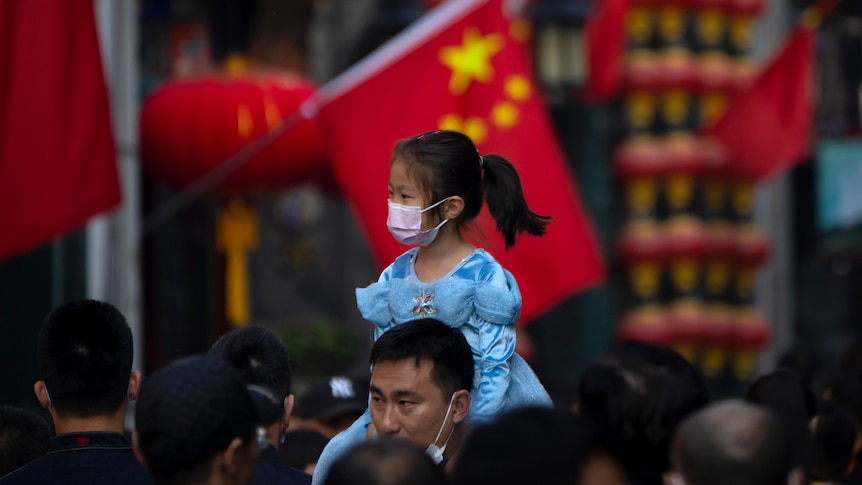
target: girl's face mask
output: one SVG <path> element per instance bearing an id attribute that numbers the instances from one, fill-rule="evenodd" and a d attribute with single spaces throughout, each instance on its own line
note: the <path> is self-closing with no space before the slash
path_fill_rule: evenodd
<path id="1" fill-rule="evenodd" d="M 424 231 L 421 230 L 422 218 L 423 213 L 436 207 L 448 200 L 449 196 L 432 205 L 423 209 L 416 206 L 407 206 L 394 203 L 390 200 L 388 202 L 388 209 L 387 226 L 390 232 L 397 241 L 403 244 L 412 245 L 426 246 L 432 243 L 435 239 L 439 230 L 449 219 L 445 219 L 435 227 Z"/>

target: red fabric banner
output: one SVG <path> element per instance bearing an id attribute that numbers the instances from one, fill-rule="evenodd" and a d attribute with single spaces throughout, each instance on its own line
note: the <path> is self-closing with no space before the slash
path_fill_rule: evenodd
<path id="1" fill-rule="evenodd" d="M 745 91 L 733 98 L 723 115 L 705 129 L 705 134 L 719 140 L 729 153 L 733 172 L 759 182 L 790 168 L 810 154 L 813 124 L 814 32 L 804 27 L 797 27 L 776 57 Z"/>
<path id="2" fill-rule="evenodd" d="M 0 144 L 0 259 L 11 257 L 41 245 L 78 227 L 94 214 L 113 208 L 121 201 L 109 107 L 101 60 L 92 0 L 0 0 Z"/>
<path id="3" fill-rule="evenodd" d="M 587 79 L 582 98 L 587 102 L 603 103 L 612 99 L 620 90 L 623 80 L 623 63 L 626 39 L 625 30 L 625 18 L 629 0 L 593 0 L 593 10 L 587 18 L 584 29 L 584 41 L 587 66 Z"/>
<path id="4" fill-rule="evenodd" d="M 318 94 L 322 109 L 321 118 L 332 137 L 331 147 L 336 180 L 358 217 L 378 265 L 382 268 L 408 248 L 396 242 L 386 229 L 388 167 L 396 140 L 433 129 L 456 129 L 472 137 L 482 153 L 499 153 L 511 161 L 520 174 L 526 199 L 535 212 L 555 217 L 544 237 L 522 236 L 508 253 L 485 208 L 479 221 L 484 238 L 474 241 L 492 253 L 516 278 L 523 296 L 522 322 L 528 322 L 579 290 L 602 281 L 604 274 L 603 262 L 572 177 L 542 103 L 541 94 L 534 81 L 527 43 L 529 33 L 521 23 L 508 20 L 501 0 L 456 0 L 444 3 L 335 80 L 324 86 Z"/>

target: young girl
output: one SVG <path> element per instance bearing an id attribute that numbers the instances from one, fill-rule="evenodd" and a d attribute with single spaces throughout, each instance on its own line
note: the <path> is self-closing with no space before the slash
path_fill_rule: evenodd
<path id="1" fill-rule="evenodd" d="M 470 138 L 456 131 L 438 130 L 402 140 L 395 147 L 390 169 L 387 225 L 395 240 L 413 246 L 382 272 L 377 282 L 356 291 L 358 307 L 363 317 L 375 324 L 374 338 L 396 325 L 420 318 L 434 318 L 461 330 L 473 350 L 475 370 L 469 423 L 476 424 L 486 422 L 516 407 L 535 405 L 551 406 L 551 400 L 529 365 L 515 352 L 515 324 L 520 317 L 521 296 L 514 278 L 488 253 L 464 240 L 461 230 L 479 215 L 485 201 L 507 248 L 514 246 L 516 236 L 522 233 L 542 236 L 551 218 L 533 213 L 525 201 L 518 176 L 510 162 L 497 154 L 481 155 Z M 326 448 L 316 471 L 324 471 L 329 455 L 345 441 L 354 441 L 356 437 L 338 436 Z M 344 434 L 363 435 L 370 420 L 367 413 Z"/>

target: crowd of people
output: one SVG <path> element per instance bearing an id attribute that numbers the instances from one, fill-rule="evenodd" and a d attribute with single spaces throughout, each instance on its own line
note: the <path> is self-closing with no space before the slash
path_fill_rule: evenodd
<path id="1" fill-rule="evenodd" d="M 697 369 L 672 349 L 635 342 L 620 342 L 578 376 L 574 402 L 555 403 L 529 364 L 514 351 L 522 298 L 514 277 L 489 254 L 461 236 L 486 205 L 508 250 L 521 235 L 543 236 L 552 218 L 534 213 L 526 204 L 515 167 L 501 155 L 480 153 L 470 138 L 455 131 L 434 130 L 397 142 L 391 159 L 387 226 L 396 240 L 412 247 L 381 272 L 378 281 L 356 291 L 357 309 L 375 328 L 367 377 L 332 376 L 310 385 L 295 399 L 290 358 L 283 342 L 263 326 L 240 327 L 221 336 L 205 354 L 185 356 L 146 376 L 132 368 L 132 335 L 123 315 L 108 303 L 91 300 L 72 301 L 54 309 L 43 322 L 38 343 L 39 374 L 33 393 L 49 419 L 22 409 L 0 407 L 0 484 L 244 484 L 381 485 L 419 484 L 702 485 L 800 485 L 819 482 L 853 485 L 862 482 L 856 463 L 862 444 L 862 371 L 848 359 L 847 371 L 813 391 L 807 380 L 789 368 L 759 376 L 740 397 L 714 399 Z M 133 421 L 126 426 L 128 405 L 135 400 Z"/>

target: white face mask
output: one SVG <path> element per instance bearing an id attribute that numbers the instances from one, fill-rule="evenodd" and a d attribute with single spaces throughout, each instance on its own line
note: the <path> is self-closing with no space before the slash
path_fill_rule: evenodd
<path id="1" fill-rule="evenodd" d="M 429 445 L 425 452 L 433 460 L 436 465 L 439 465 L 443 460 L 445 450 L 454 429 L 454 425 L 452 428 L 447 438 L 442 447 L 438 447 L 436 444 L 441 435 L 446 422 L 449 416 L 454 399 L 454 393 L 453 393 L 442 423 L 434 442 Z"/>
<path id="2" fill-rule="evenodd" d="M 424 209 L 416 206 L 407 206 L 394 203 L 390 200 L 388 202 L 388 209 L 387 226 L 390 232 L 397 241 L 403 244 L 412 245 L 426 246 L 432 243 L 435 239 L 439 230 L 448 220 L 444 219 L 440 224 L 435 227 L 425 231 L 421 231 L 422 213 L 432 209 L 447 201 L 448 197 Z"/>

